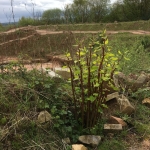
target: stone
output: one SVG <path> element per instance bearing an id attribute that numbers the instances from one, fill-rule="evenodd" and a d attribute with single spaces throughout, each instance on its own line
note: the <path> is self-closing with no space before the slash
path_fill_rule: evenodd
<path id="1" fill-rule="evenodd" d="M 109 133 L 115 133 L 121 131 L 122 131 L 122 125 L 120 124 L 104 124 L 104 132 Z"/>
<path id="2" fill-rule="evenodd" d="M 134 84 L 134 89 L 135 87 L 137 91 L 138 89 L 144 87 L 142 86 L 146 85 L 147 81 L 148 81 L 148 77 L 144 74 L 142 73 L 137 79 Z"/>
<path id="3" fill-rule="evenodd" d="M 101 141 L 101 137 L 100 136 L 92 135 L 81 135 L 83 136 L 79 136 L 79 141 L 84 144 L 87 144 L 93 147 L 97 147 Z"/>
<path id="4" fill-rule="evenodd" d="M 121 88 L 130 89 L 132 91 L 136 91 L 140 88 L 146 85 L 149 77 L 144 73 L 141 73 L 139 77 L 136 76 L 138 75 L 131 75 L 131 74 L 128 76 L 124 75 L 122 72 L 118 72 L 120 73 L 114 75 L 113 78 L 114 82 L 116 87 Z"/>
<path id="5" fill-rule="evenodd" d="M 42 71 L 47 73 L 48 75 L 49 76 L 53 78 L 54 77 L 62 78 L 59 76 L 61 75 L 59 75 L 55 72 L 50 69 L 47 69 L 42 67 Z"/>
<path id="6" fill-rule="evenodd" d="M 142 104 L 147 105 L 145 106 L 150 107 L 150 96 L 149 98 L 145 98 L 142 102 Z"/>
<path id="7" fill-rule="evenodd" d="M 120 112 L 125 114 L 130 115 L 134 113 L 135 112 L 135 108 L 134 108 L 126 97 L 122 94 L 117 98 L 117 101 L 120 107 Z"/>
<path id="8" fill-rule="evenodd" d="M 145 84 L 147 82 L 147 78 L 148 78 L 146 74 L 142 73 L 137 79 L 136 82 L 140 84 Z"/>
<path id="9" fill-rule="evenodd" d="M 73 144 L 72 146 L 72 150 L 88 150 L 84 145 L 80 144 Z"/>
<path id="10" fill-rule="evenodd" d="M 115 86 L 118 87 L 120 87 L 120 84 L 123 84 L 126 80 L 126 78 L 125 74 L 121 73 L 123 72 L 119 72 L 116 74 L 114 74 L 113 78 Z"/>
<path id="11" fill-rule="evenodd" d="M 109 120 L 107 122 L 110 124 L 121 124 L 123 128 L 124 127 L 127 126 L 127 123 L 122 119 L 114 116 L 110 116 Z"/>
<path id="12" fill-rule="evenodd" d="M 58 67 L 54 68 L 54 71 L 60 76 L 64 79 L 66 79 L 66 80 L 70 78 L 71 77 L 70 74 L 69 68 L 56 68 Z"/>
<path id="13" fill-rule="evenodd" d="M 52 116 L 50 115 L 51 114 L 46 111 L 41 111 L 38 116 L 38 122 L 42 124 L 42 123 L 51 122 L 52 118 Z"/>
<path id="14" fill-rule="evenodd" d="M 66 138 L 62 139 L 62 142 L 66 144 L 71 144 L 70 138 Z"/>
<path id="15" fill-rule="evenodd" d="M 119 97 L 119 93 L 118 92 L 114 92 L 114 93 L 107 95 L 106 101 L 108 101 L 113 99 Z"/>

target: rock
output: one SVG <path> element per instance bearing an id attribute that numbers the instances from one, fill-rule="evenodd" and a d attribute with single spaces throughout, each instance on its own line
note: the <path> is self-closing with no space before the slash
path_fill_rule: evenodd
<path id="1" fill-rule="evenodd" d="M 126 78 L 125 74 L 122 73 L 122 72 L 118 72 L 120 73 L 114 74 L 113 78 L 115 86 L 119 88 L 122 83 L 123 85 L 126 80 Z"/>
<path id="2" fill-rule="evenodd" d="M 72 146 L 72 150 L 88 150 L 84 145 L 80 144 L 73 144 Z"/>
<path id="3" fill-rule="evenodd" d="M 83 144 L 87 144 L 93 147 L 97 147 L 99 144 L 101 140 L 101 137 L 100 136 L 92 135 L 82 135 L 84 136 L 79 136 L 79 141 L 83 143 Z"/>
<path id="4" fill-rule="evenodd" d="M 120 124 L 104 124 L 104 132 L 107 133 L 115 133 L 121 131 L 122 131 L 122 125 Z"/>
<path id="5" fill-rule="evenodd" d="M 38 116 L 38 122 L 42 124 L 42 123 L 51 122 L 52 118 L 52 116 L 50 115 L 51 114 L 46 111 L 41 111 Z"/>
<path id="6" fill-rule="evenodd" d="M 70 138 L 66 138 L 62 139 L 62 142 L 66 144 L 71 144 Z"/>
<path id="7" fill-rule="evenodd" d="M 120 112 L 124 114 L 130 115 L 134 113 L 135 111 L 134 105 L 133 107 L 132 105 L 127 98 L 123 95 L 119 95 L 119 96 L 115 98 L 108 101 L 106 101 L 106 104 L 108 108 L 106 109 L 104 109 L 105 118 L 106 117 L 108 117 L 112 115 L 116 114 L 116 112 Z"/>
<path id="8" fill-rule="evenodd" d="M 70 73 L 69 68 L 56 68 L 58 67 L 54 68 L 54 71 L 64 79 L 66 79 L 66 80 L 70 78 Z"/>
<path id="9" fill-rule="evenodd" d="M 131 75 L 131 74 L 128 76 L 124 75 L 122 72 L 118 72 L 120 73 L 114 75 L 113 78 L 114 82 L 116 87 L 120 88 L 124 88 L 129 89 L 132 91 L 137 91 L 137 90 L 145 85 L 146 85 L 147 82 L 149 77 L 144 73 L 141 73 L 141 74 L 138 78 L 137 75 Z"/>
<path id="10" fill-rule="evenodd" d="M 129 101 L 124 95 L 120 95 L 117 99 L 118 104 L 120 105 L 120 109 L 121 113 L 123 113 L 129 115 L 133 114 L 135 112 L 135 108 L 133 107 Z"/>
<path id="11" fill-rule="evenodd" d="M 108 121 L 109 124 L 121 124 L 123 128 L 124 127 L 127 126 L 127 123 L 120 118 L 112 116 L 111 115 Z"/>
<path id="12" fill-rule="evenodd" d="M 149 98 L 145 98 L 142 102 L 142 104 L 146 105 L 146 106 L 150 107 L 150 96 Z"/>
<path id="13" fill-rule="evenodd" d="M 114 92 L 114 93 L 107 95 L 107 97 L 106 101 L 108 101 L 115 98 L 119 97 L 119 93 L 118 92 Z"/>
<path id="14" fill-rule="evenodd" d="M 61 78 L 60 75 L 59 75 L 55 72 L 50 69 L 47 69 L 42 67 L 42 71 L 47 73 L 50 77 L 56 77 Z"/>
<path id="15" fill-rule="evenodd" d="M 144 74 L 142 73 L 137 79 L 135 82 L 135 85 L 137 89 L 142 87 L 147 83 L 148 79 L 148 77 Z"/>

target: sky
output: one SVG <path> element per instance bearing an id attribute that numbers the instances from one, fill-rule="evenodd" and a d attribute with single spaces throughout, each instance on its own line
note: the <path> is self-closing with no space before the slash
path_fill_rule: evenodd
<path id="1" fill-rule="evenodd" d="M 66 4 L 70 4 L 74 1 L 72 0 L 12 0 L 13 4 L 13 7 L 12 7 L 11 6 L 11 0 L 0 0 L 0 23 L 10 22 L 14 22 L 14 18 L 16 23 L 22 16 L 28 17 L 33 15 L 33 10 L 34 8 L 34 12 L 39 14 L 43 12 L 45 10 L 54 8 L 58 8 L 62 9 L 64 8 Z M 114 2 L 116 0 L 111 0 L 111 2 Z M 13 12 L 12 14 L 12 9 L 13 8 Z M 14 13 L 14 17 L 13 19 L 13 15 Z"/>

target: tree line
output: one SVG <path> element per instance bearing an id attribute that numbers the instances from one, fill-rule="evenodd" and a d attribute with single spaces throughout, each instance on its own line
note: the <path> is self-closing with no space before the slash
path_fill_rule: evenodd
<path id="1" fill-rule="evenodd" d="M 59 8 L 51 9 L 47 10 L 40 14 L 40 17 L 37 12 L 38 15 L 31 18 L 27 18 L 23 17 L 19 20 L 19 24 L 21 25 L 32 24 L 50 24 L 71 23 L 90 23 L 94 22 L 95 23 L 104 22 L 125 21 L 145 20 L 149 20 L 150 18 L 150 0 L 117 0 L 112 4 L 111 5 L 110 0 L 74 0 L 72 4 L 69 4 L 65 5 L 64 10 L 58 9 Z"/>

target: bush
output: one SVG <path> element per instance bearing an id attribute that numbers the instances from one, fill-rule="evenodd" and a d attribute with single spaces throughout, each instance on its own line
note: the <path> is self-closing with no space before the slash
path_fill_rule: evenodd
<path id="1" fill-rule="evenodd" d="M 102 114 L 103 107 L 105 107 L 106 98 L 110 90 L 115 90 L 114 84 L 112 79 L 114 74 L 118 67 L 119 55 L 114 55 L 111 51 L 110 47 L 108 45 L 108 39 L 105 35 L 105 31 L 104 33 L 98 35 L 98 37 L 96 38 L 91 39 L 88 46 L 87 47 L 83 46 L 82 47 L 82 43 L 78 43 L 76 46 L 77 48 L 77 52 L 75 57 L 71 59 L 71 54 L 67 52 L 67 56 L 68 60 L 70 60 L 74 61 L 74 65 L 68 64 L 68 66 L 70 70 L 71 80 L 73 99 L 73 104 L 75 108 L 75 116 L 78 121 L 81 122 L 83 127 L 92 127 L 97 124 L 101 117 L 101 112 Z"/>

